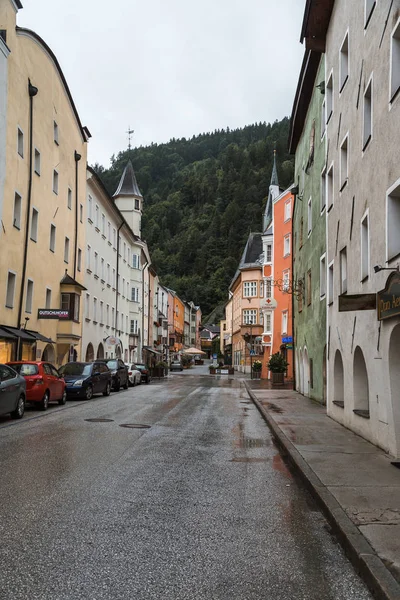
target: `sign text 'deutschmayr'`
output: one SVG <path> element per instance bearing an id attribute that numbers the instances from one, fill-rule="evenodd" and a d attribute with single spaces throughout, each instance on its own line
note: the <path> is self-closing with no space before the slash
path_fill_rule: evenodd
<path id="1" fill-rule="evenodd" d="M 388 318 L 400 315 L 400 273 L 396 271 L 391 274 L 387 280 L 385 288 L 377 293 L 377 300 L 378 320 L 382 320 Z"/>

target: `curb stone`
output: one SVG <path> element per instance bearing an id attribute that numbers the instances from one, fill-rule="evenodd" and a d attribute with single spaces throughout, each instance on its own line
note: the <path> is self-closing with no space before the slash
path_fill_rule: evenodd
<path id="1" fill-rule="evenodd" d="M 268 425 L 279 447 L 300 476 L 305 485 L 315 499 L 353 565 L 377 600 L 400 600 L 400 585 L 393 576 L 356 525 L 352 522 L 336 499 L 321 481 L 303 458 L 294 445 L 279 427 L 266 409 L 261 404 L 249 386 L 246 380 L 243 380 L 247 393 Z"/>

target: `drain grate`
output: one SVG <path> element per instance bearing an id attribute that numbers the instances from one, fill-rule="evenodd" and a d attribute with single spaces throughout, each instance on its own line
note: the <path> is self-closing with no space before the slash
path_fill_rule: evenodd
<path id="1" fill-rule="evenodd" d="M 90 419 L 85 419 L 85 421 L 92 422 L 111 422 L 115 421 L 113 419 L 101 418 L 88 418 Z"/>
<path id="2" fill-rule="evenodd" d="M 124 428 L 143 429 L 147 429 L 151 427 L 150 425 L 144 424 L 122 424 L 119 426 Z"/>

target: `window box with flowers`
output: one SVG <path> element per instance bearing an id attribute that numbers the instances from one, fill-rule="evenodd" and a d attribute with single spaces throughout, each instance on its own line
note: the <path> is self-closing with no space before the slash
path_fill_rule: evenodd
<path id="1" fill-rule="evenodd" d="M 254 360 L 252 364 L 252 378 L 257 379 L 261 377 L 262 363 L 260 360 Z"/>

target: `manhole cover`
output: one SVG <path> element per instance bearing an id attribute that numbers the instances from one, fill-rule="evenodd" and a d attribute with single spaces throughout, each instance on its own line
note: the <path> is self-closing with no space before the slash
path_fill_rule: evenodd
<path id="1" fill-rule="evenodd" d="M 151 427 L 150 425 L 142 424 L 121 424 L 120 427 L 138 429 L 147 429 Z"/>
<path id="2" fill-rule="evenodd" d="M 85 421 L 92 422 L 113 422 L 113 419 L 101 418 L 88 418 L 90 419 L 85 419 Z"/>

